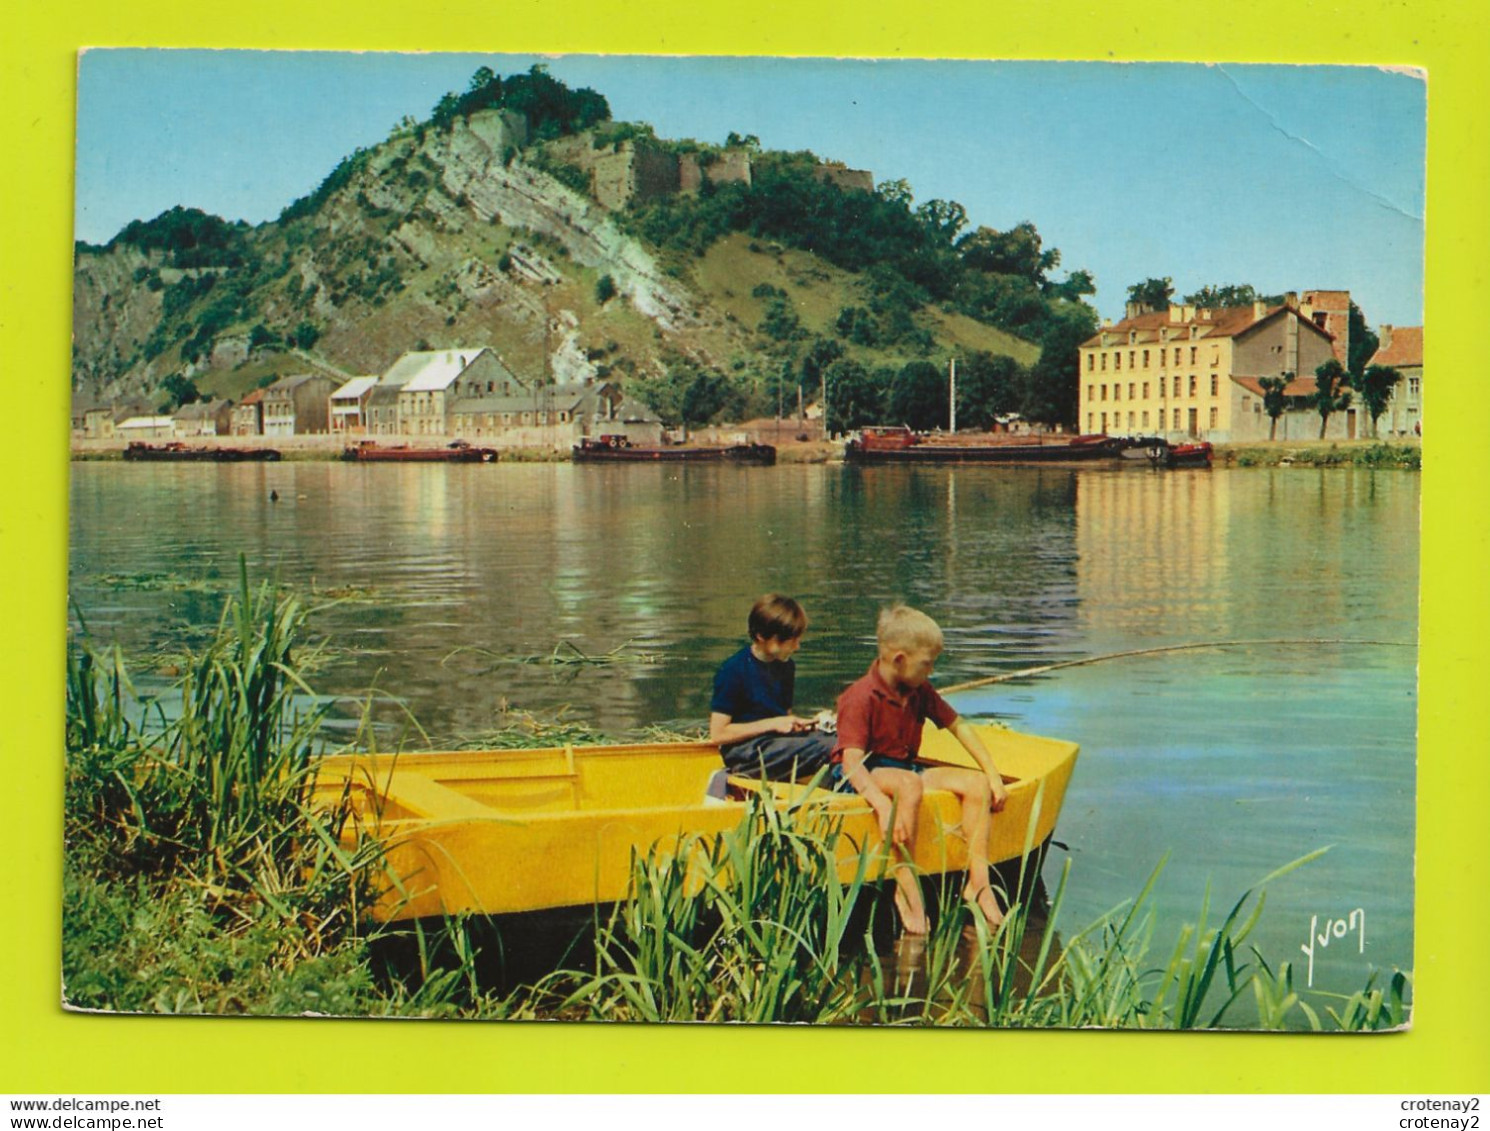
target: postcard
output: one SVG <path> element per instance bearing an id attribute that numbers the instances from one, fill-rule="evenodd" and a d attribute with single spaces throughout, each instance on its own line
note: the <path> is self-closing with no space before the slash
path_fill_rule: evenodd
<path id="1" fill-rule="evenodd" d="M 79 61 L 63 1000 L 69 1008 L 118 1012 L 1145 1029 L 1390 1030 L 1408 1026 L 1412 1008 L 1418 481 L 1423 422 L 1424 73 L 1371 67 L 419 54 L 98 49 Z M 1154 105 L 1187 108 L 1173 128 L 1128 129 Z"/>
<path id="2" fill-rule="evenodd" d="M 1440 220 L 1469 233 L 1448 192 L 1445 127 L 1481 136 L 1444 31 L 1373 16 L 1343 48 L 1317 55 L 1282 47 L 1273 32 L 1195 28 L 1195 42 L 1118 36 L 1109 49 L 1053 23 L 1038 57 L 933 23 L 857 39 L 848 28 L 780 40 L 684 19 L 666 36 L 601 21 L 491 38 L 368 26 L 357 42 L 305 12 L 294 43 L 231 18 L 185 40 L 156 21 L 123 34 L 37 25 L 40 44 L 77 51 L 76 117 L 32 77 L 16 88 L 57 185 L 30 196 L 35 288 L 11 293 L 71 417 L 66 480 L 13 500 L 17 521 L 42 504 L 57 514 L 56 556 L 66 555 L 66 627 L 12 616 L 48 642 L 14 707 L 28 741 L 49 741 L 66 697 L 66 765 L 18 767 L 27 828 L 59 858 L 18 878 L 18 905 L 51 926 L 24 949 L 6 1009 L 30 1024 L 10 1056 L 18 1088 L 136 1090 L 1463 1089 L 1471 1006 L 1453 985 L 1476 930 L 1443 879 L 1472 842 L 1445 783 L 1471 784 L 1458 754 L 1469 591 L 1444 502 L 1481 506 L 1452 380 L 1423 397 L 1424 245 L 1435 311 L 1475 280 L 1451 270 Z M 912 751 L 866 734 L 863 696 L 927 715 Z M 740 703 L 730 673 L 766 674 L 769 710 Z M 21 586 L 61 608 L 63 588 L 14 557 Z M 833 1070 L 866 1050 L 894 1059 L 862 1080 Z M 319 1071 L 396 1055 L 412 1074 Z M 1434 357 L 1464 353 L 1463 334 L 1436 319 Z M 41 236 L 70 227 L 70 273 Z"/>

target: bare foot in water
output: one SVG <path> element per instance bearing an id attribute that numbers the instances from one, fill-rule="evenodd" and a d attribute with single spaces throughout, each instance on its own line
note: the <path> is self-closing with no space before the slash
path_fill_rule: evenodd
<path id="1" fill-rule="evenodd" d="M 991 886 L 984 886 L 975 893 L 964 889 L 963 898 L 984 917 L 990 931 L 996 931 L 1004 921 L 1004 917 Z"/>
<path id="2" fill-rule="evenodd" d="M 929 934 L 929 920 L 920 898 L 913 898 L 897 883 L 894 896 L 896 910 L 906 935 L 924 936 Z"/>

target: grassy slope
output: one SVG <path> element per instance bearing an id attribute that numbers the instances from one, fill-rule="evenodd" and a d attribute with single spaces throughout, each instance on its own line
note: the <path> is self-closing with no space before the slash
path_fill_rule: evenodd
<path id="1" fill-rule="evenodd" d="M 381 373 L 403 352 L 418 347 L 493 346 L 519 375 L 537 379 L 545 372 L 541 301 L 535 284 L 515 284 L 474 296 L 461 293 L 453 281 L 473 262 L 494 272 L 503 252 L 516 240 L 532 241 L 532 234 L 468 220 L 453 231 L 432 224 L 423 229 L 425 267 L 412 265 L 390 237 L 402 217 L 370 215 L 346 196 L 328 202 L 321 233 L 336 232 L 338 244 L 365 241 L 399 255 L 404 288 L 371 302 L 351 290 L 335 310 L 324 307 L 325 296 L 341 288 L 340 271 L 364 269 L 365 257 L 342 258 L 322 237 L 315 240 L 322 295 L 320 311 L 290 308 L 286 288 L 300 270 L 259 290 L 253 316 L 223 330 L 223 336 L 244 335 L 260 319 L 279 329 L 308 318 L 322 330 L 321 339 L 309 353 L 348 373 Z M 833 338 L 836 318 L 843 307 L 864 304 L 856 276 L 811 254 L 735 233 L 714 245 L 702 258 L 663 256 L 673 274 L 695 291 L 697 324 L 666 335 L 621 299 L 598 305 L 594 289 L 604 267 L 583 267 L 542 247 L 549 260 L 566 278 L 545 296 L 552 311 L 571 311 L 579 320 L 578 343 L 612 365 L 628 358 L 637 373 L 657 373 L 666 354 L 677 351 L 726 372 L 758 368 L 776 343 L 757 331 L 769 301 L 751 294 L 762 283 L 785 291 L 804 328 L 812 335 Z M 1038 358 L 1038 346 L 966 317 L 927 306 L 916 317 L 938 340 L 930 359 L 982 350 L 1013 357 L 1027 366 Z M 196 381 L 204 393 L 239 399 L 266 376 L 302 372 L 308 367 L 301 357 L 261 352 L 245 363 L 200 374 Z M 900 366 L 918 356 L 903 350 L 847 346 L 847 353 L 870 366 Z M 254 240 L 266 262 L 277 261 L 290 250 L 279 226 L 270 224 Z M 166 371 L 181 364 L 174 346 L 159 359 Z"/>
<path id="2" fill-rule="evenodd" d="M 834 323 L 843 307 L 865 304 L 858 286 L 858 276 L 827 263 L 813 254 L 753 239 L 737 232 L 712 246 L 704 257 L 697 261 L 691 276 L 702 295 L 741 324 L 753 329 L 760 323 L 770 299 L 753 297 L 752 290 L 763 282 L 785 291 L 804 327 L 814 334 L 835 338 Z M 1010 356 L 1027 366 L 1039 358 L 1039 346 L 959 314 L 948 314 L 929 306 L 917 316 L 931 330 L 942 348 L 935 353 L 984 351 Z M 901 365 L 917 356 L 892 349 L 884 350 L 848 346 L 848 353 L 870 365 Z"/>

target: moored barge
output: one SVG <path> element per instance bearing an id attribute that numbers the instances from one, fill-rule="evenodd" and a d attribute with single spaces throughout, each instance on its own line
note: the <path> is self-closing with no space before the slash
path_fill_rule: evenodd
<path id="1" fill-rule="evenodd" d="M 474 447 L 463 441 L 456 441 L 445 447 L 413 447 L 406 445 L 383 447 L 372 441 L 362 441 L 344 449 L 341 459 L 353 462 L 428 462 L 489 463 L 496 462 L 499 454 L 496 449 Z"/>
<path id="2" fill-rule="evenodd" d="M 586 438 L 572 448 L 572 460 L 577 463 L 600 462 L 727 462 L 768 467 L 776 462 L 775 446 L 755 443 L 701 447 L 677 446 L 645 447 L 634 445 L 627 437 L 618 435 L 603 435 L 597 438 Z"/>
<path id="3" fill-rule="evenodd" d="M 249 461 L 278 461 L 282 459 L 280 450 L 269 448 L 246 448 L 203 446 L 189 446 L 178 441 L 155 445 L 132 440 L 126 447 L 121 458 L 131 461 L 207 461 L 226 462 Z"/>
<path id="4" fill-rule="evenodd" d="M 864 429 L 861 435 L 848 441 L 844 458 L 853 463 L 999 463 L 1016 464 L 1105 460 L 1122 458 L 1123 442 L 1103 434 L 1057 437 L 1037 435 L 999 436 L 973 440 L 950 437 L 931 438 L 907 428 L 874 427 Z"/>

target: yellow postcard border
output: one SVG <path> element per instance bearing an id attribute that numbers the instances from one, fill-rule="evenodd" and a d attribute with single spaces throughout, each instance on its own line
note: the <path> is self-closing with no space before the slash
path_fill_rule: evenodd
<path id="1" fill-rule="evenodd" d="M 1490 840 L 1481 808 L 1490 791 L 1485 714 L 1487 475 L 1472 393 L 1483 372 L 1472 339 L 1487 306 L 1487 132 L 1486 15 L 1454 5 L 1368 0 L 1353 9 L 1270 0 L 1188 12 L 1139 3 L 990 5 L 964 0 L 932 6 L 827 0 L 757 3 L 740 12 L 673 0 L 629 7 L 590 0 L 512 6 L 457 0 L 430 7 L 367 0 L 274 0 L 217 11 L 181 2 L 26 4 L 7 17 L 0 71 L 8 168 L 0 181 L 5 223 L 0 229 L 0 370 L 13 412 L 0 453 L 3 491 L 0 681 L 4 701 L 2 822 L 10 838 L 0 1091 L 19 1092 L 889 1091 L 1144 1092 L 1240 1091 L 1441 1092 L 1487 1090 L 1490 1041 L 1485 1009 Z M 57 1006 L 60 770 L 66 557 L 67 409 L 75 51 L 90 45 L 825 56 L 1257 61 L 1415 66 L 1429 72 L 1428 310 L 1433 324 L 1425 392 L 1430 435 L 1423 474 L 1423 559 L 1416 1017 L 1411 1033 L 1366 1038 L 1076 1033 L 961 1033 L 754 1028 L 128 1018 L 64 1014 Z M 1163 107 L 1181 129 L 1184 107 Z"/>

